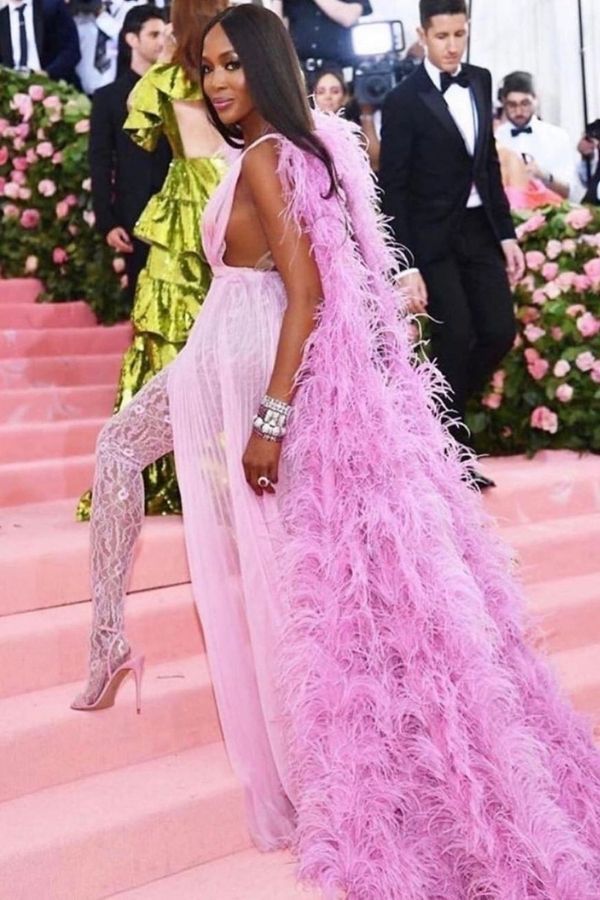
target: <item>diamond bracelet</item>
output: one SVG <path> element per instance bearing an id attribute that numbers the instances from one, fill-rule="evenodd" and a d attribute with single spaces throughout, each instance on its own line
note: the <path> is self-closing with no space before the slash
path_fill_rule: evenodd
<path id="1" fill-rule="evenodd" d="M 289 404 L 265 394 L 262 400 L 257 414 L 253 417 L 253 431 L 259 436 L 267 440 L 278 442 L 282 441 L 286 433 L 287 421 L 292 408 Z"/>

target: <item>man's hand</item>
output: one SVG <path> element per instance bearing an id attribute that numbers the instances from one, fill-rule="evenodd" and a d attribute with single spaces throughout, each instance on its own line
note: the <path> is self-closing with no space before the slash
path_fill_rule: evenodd
<path id="1" fill-rule="evenodd" d="M 407 298 L 407 310 L 412 314 L 418 315 L 424 313 L 427 307 L 428 298 L 426 285 L 420 272 L 416 269 L 411 271 L 404 276 L 399 278 L 396 283 L 403 292 Z"/>
<path id="2" fill-rule="evenodd" d="M 502 247 L 506 261 L 506 268 L 510 284 L 514 286 L 523 278 L 525 271 L 525 257 L 516 239 L 502 240 Z"/>
<path id="3" fill-rule="evenodd" d="M 112 249 L 122 253 L 133 253 L 133 247 L 131 239 L 126 230 L 122 226 L 118 226 L 110 230 L 106 236 L 106 242 Z"/>

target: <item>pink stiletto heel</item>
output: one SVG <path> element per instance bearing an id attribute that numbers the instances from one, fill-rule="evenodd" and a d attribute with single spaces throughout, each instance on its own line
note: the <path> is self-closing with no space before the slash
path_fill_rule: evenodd
<path id="1" fill-rule="evenodd" d="M 137 713 L 141 714 L 141 685 L 145 660 L 144 656 L 128 659 L 119 665 L 115 671 L 109 674 L 109 678 L 98 698 L 90 705 L 74 705 L 70 708 L 81 711 L 91 711 L 108 708 L 114 705 L 117 691 L 129 671 L 133 672 L 136 685 L 136 705 Z"/>

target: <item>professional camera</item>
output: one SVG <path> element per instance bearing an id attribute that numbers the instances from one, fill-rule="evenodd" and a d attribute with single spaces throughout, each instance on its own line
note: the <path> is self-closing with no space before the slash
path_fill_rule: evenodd
<path id="1" fill-rule="evenodd" d="M 352 27 L 352 39 L 353 51 L 357 58 L 354 68 L 354 95 L 358 103 L 380 107 L 389 91 L 403 78 L 403 62 L 399 56 L 405 48 L 404 28 L 401 21 L 385 21 L 360 24 Z"/>

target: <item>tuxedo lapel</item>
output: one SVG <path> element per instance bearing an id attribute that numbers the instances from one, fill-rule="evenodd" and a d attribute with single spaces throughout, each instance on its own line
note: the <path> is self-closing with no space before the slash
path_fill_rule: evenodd
<path id="1" fill-rule="evenodd" d="M 471 77 L 470 86 L 477 113 L 477 129 L 474 159 L 474 169 L 476 170 L 486 143 L 488 122 L 486 120 L 487 112 L 485 92 L 482 84 L 480 80 L 470 68 L 469 73 Z"/>
<path id="2" fill-rule="evenodd" d="M 420 72 L 421 76 L 417 89 L 420 99 L 429 110 L 433 114 L 465 152 L 467 152 L 463 137 L 452 116 L 445 101 L 442 92 L 435 87 L 423 65 Z"/>
<path id="3" fill-rule="evenodd" d="M 10 23 L 8 7 L 4 7 L 0 12 L 0 60 L 6 67 L 11 68 L 15 65 L 10 32 Z"/>

